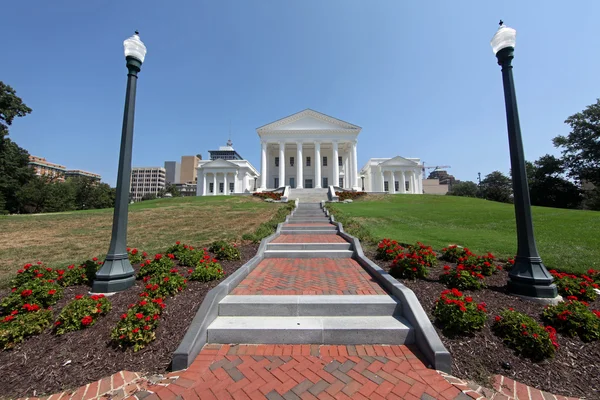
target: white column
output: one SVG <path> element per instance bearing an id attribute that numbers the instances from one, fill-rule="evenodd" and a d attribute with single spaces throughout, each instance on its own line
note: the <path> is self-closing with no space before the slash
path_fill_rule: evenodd
<path id="1" fill-rule="evenodd" d="M 265 190 L 267 186 L 267 142 L 265 141 L 261 141 L 261 179 L 260 188 L 261 190 Z"/>
<path id="2" fill-rule="evenodd" d="M 360 190 L 358 179 L 358 174 L 357 153 L 357 142 L 356 140 L 352 142 L 352 162 L 353 166 L 352 173 L 353 178 L 351 187 L 355 188 L 359 188 Z"/>
<path id="3" fill-rule="evenodd" d="M 223 175 L 223 183 L 224 187 L 223 191 L 223 195 L 227 195 L 228 194 L 227 183 L 227 172 L 224 172 Z"/>
<path id="4" fill-rule="evenodd" d="M 217 173 L 215 172 L 213 172 L 213 195 L 217 195 Z"/>
<path id="5" fill-rule="evenodd" d="M 303 180 L 303 168 L 304 164 L 303 155 L 303 143 L 301 142 L 297 142 L 297 181 L 296 186 L 298 189 L 302 189 L 304 181 Z"/>
<path id="6" fill-rule="evenodd" d="M 314 159 L 315 167 L 315 182 L 316 180 L 314 187 L 317 188 L 321 188 L 321 180 L 322 182 L 321 173 L 321 165 L 322 159 L 321 161 L 320 146 L 320 142 L 315 142 L 315 161 Z"/>
<path id="7" fill-rule="evenodd" d="M 337 140 L 332 142 L 333 148 L 333 173 L 332 180 L 333 180 L 332 184 L 335 186 L 339 186 L 339 179 L 338 150 L 338 144 Z"/>
<path id="8" fill-rule="evenodd" d="M 395 171 L 391 171 L 390 173 L 392 181 L 391 184 L 390 189 L 390 193 L 392 194 L 396 194 L 395 185 Z"/>
<path id="9" fill-rule="evenodd" d="M 241 185 L 241 193 L 245 193 L 246 189 L 247 175 L 247 173 L 244 173 L 242 178 Z"/>
<path id="10" fill-rule="evenodd" d="M 385 192 L 385 177 L 383 168 L 381 168 L 381 192 Z"/>
<path id="11" fill-rule="evenodd" d="M 285 167 L 286 163 L 285 156 L 285 142 L 281 141 L 283 142 L 279 142 L 279 186 L 281 187 L 286 185 L 285 178 Z"/>
<path id="12" fill-rule="evenodd" d="M 416 192 L 415 188 L 415 184 L 414 171 L 411 171 L 410 174 L 410 192 L 411 194 L 415 194 Z"/>
<path id="13" fill-rule="evenodd" d="M 400 193 L 405 194 L 406 192 L 406 179 L 405 172 L 403 171 L 401 171 L 401 176 L 400 189 Z"/>
<path id="14" fill-rule="evenodd" d="M 207 190 L 206 191 L 207 182 L 206 177 L 206 173 L 203 169 L 202 173 L 203 177 L 203 186 L 202 195 L 205 196 L 206 196 Z"/>

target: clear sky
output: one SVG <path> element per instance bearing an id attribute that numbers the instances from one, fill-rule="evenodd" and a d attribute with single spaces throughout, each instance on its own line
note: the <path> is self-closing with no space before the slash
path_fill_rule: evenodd
<path id="1" fill-rule="evenodd" d="M 500 18 L 517 31 L 514 71 L 526 156 L 530 161 L 546 153 L 558 154 L 550 139 L 569 131 L 563 120 L 596 101 L 600 86 L 599 1 L 518 1 L 284 0 L 144 1 L 102 0 L 18 0 L 2 4 L 0 80 L 14 87 L 34 113 L 14 122 L 9 136 L 32 154 L 71 168 L 99 172 L 107 183 L 115 184 L 127 73 L 121 43 L 137 29 L 149 50 L 138 81 L 133 158 L 133 166 L 162 166 L 165 160 L 179 160 L 181 155 L 203 154 L 227 142 L 230 120 L 234 148 L 260 169 L 260 144 L 255 128 L 305 109 L 310 108 L 363 127 L 358 144 L 359 167 L 372 157 L 419 157 L 429 165 L 451 165 L 449 172 L 462 180 L 476 180 L 477 172 L 509 171 L 509 157 L 501 73 L 489 44 Z"/>

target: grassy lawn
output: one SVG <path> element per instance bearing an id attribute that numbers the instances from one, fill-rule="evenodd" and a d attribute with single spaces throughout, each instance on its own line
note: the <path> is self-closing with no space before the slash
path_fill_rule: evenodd
<path id="1" fill-rule="evenodd" d="M 261 223 L 271 219 L 282 205 L 270 203 L 251 197 L 194 197 L 163 199 L 141 202 L 130 206 L 128 236 L 128 245 L 152 253 L 162 251 L 177 240 L 199 246 L 208 244 L 217 239 L 239 240 L 244 233 L 252 233 Z M 28 262 L 42 261 L 52 267 L 76 263 L 92 257 L 105 255 L 109 245 L 112 226 L 113 209 L 95 210 L 35 215 L 0 216 L 0 286 L 6 285 L 8 277 L 24 264 Z"/>
<path id="2" fill-rule="evenodd" d="M 409 195 L 380 195 L 367 197 L 349 204 L 330 204 L 330 209 L 341 217 L 349 218 L 357 223 L 374 239 L 391 238 L 406 243 L 413 243 L 419 241 L 432 246 L 438 250 L 449 244 L 456 244 L 468 247 L 476 253 L 491 252 L 497 256 L 505 259 L 516 254 L 516 235 L 514 205 L 463 197 L 424 195 L 419 196 Z M 538 249 L 545 264 L 549 269 L 553 268 L 575 272 L 583 272 L 590 268 L 600 269 L 600 212 L 537 207 L 533 207 L 533 219 Z"/>

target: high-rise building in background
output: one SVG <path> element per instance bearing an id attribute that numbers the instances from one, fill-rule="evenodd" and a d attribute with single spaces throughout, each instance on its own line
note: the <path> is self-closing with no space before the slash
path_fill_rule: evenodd
<path id="1" fill-rule="evenodd" d="M 80 177 L 93 179 L 93 181 L 100 182 L 101 180 L 101 175 L 86 171 L 82 170 L 67 170 L 65 173 L 65 177 L 68 178 Z"/>
<path id="2" fill-rule="evenodd" d="M 66 166 L 49 162 L 44 158 L 30 155 L 28 165 L 34 169 L 36 175 L 41 176 L 46 176 L 57 179 L 59 181 L 64 181 L 65 178 Z"/>
<path id="3" fill-rule="evenodd" d="M 166 184 L 173 184 L 180 183 L 181 169 L 181 163 L 174 161 L 165 161 L 164 166 L 166 173 Z"/>
<path id="4" fill-rule="evenodd" d="M 198 162 L 200 158 L 196 156 L 181 156 L 180 179 L 180 183 L 188 183 L 197 184 L 197 172 L 196 168 L 198 167 Z"/>
<path id="5" fill-rule="evenodd" d="M 134 167 L 132 170 L 130 191 L 133 201 L 140 201 L 145 194 L 152 194 L 157 195 L 163 189 L 165 189 L 166 181 L 166 172 L 164 167 Z"/>

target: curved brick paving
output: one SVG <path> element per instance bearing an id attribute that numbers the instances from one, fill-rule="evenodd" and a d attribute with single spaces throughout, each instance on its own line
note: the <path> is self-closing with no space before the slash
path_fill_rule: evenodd
<path id="1" fill-rule="evenodd" d="M 298 259 L 290 258 L 269 258 L 263 260 L 230 294 L 235 295 L 333 295 L 385 295 L 386 293 L 376 281 L 354 260 L 347 258 L 339 259 L 317 258 Z"/>

